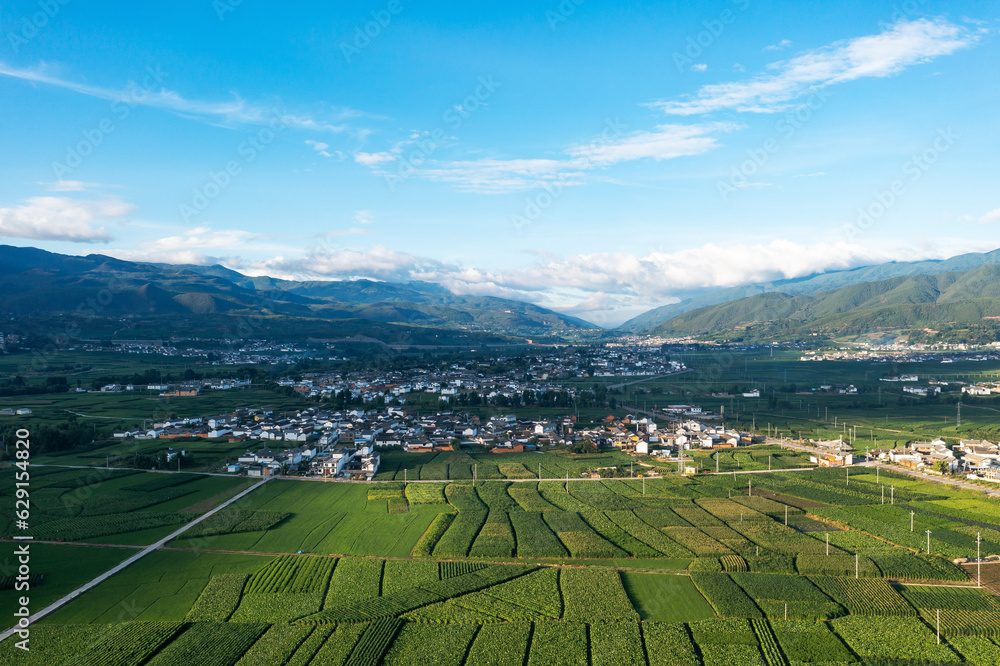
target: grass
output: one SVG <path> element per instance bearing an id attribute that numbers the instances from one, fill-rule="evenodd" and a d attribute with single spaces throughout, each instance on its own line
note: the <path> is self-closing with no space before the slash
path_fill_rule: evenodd
<path id="1" fill-rule="evenodd" d="M 75 624 L 97 622 L 113 623 L 128 620 L 157 621 L 184 621 L 187 614 L 213 575 L 252 573 L 270 562 L 272 557 L 167 551 L 157 551 L 145 557 L 110 579 L 43 619 L 44 624 Z M 69 571 L 65 565 L 67 556 L 72 557 L 79 551 L 97 551 L 123 554 L 121 558 L 135 551 L 84 547 L 50 546 L 63 555 L 55 556 L 53 565 Z M 117 561 L 104 565 L 98 573 L 102 573 Z M 72 548 L 73 556 L 66 553 L 66 548 Z"/>
<path id="2" fill-rule="evenodd" d="M 694 586 L 687 576 L 630 572 L 622 572 L 622 580 L 629 598 L 643 620 L 670 622 L 688 622 L 715 618 L 716 616 L 710 605 Z"/>
<path id="3" fill-rule="evenodd" d="M 44 574 L 44 582 L 26 593 L 13 590 L 0 590 L 0 613 L 9 618 L 19 606 L 17 598 L 26 595 L 31 599 L 31 611 L 39 610 L 101 574 L 133 554 L 135 550 L 97 547 L 32 544 L 30 548 L 32 574 Z M 8 575 L 15 575 L 18 564 L 14 554 L 15 544 L 5 544 L 1 571 Z M 74 566 L 66 566 L 70 561 Z"/>

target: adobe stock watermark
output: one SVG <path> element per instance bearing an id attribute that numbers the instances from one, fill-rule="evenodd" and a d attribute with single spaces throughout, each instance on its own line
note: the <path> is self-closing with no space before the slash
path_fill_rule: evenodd
<path id="1" fill-rule="evenodd" d="M 755 175 L 781 150 L 782 142 L 790 139 L 810 121 L 818 110 L 822 108 L 831 97 L 831 93 L 821 86 L 813 89 L 803 104 L 785 114 L 775 123 L 774 130 L 775 134 L 764 140 L 758 147 L 747 150 L 747 159 L 732 167 L 728 180 L 717 180 L 716 189 L 724 203 L 739 190 L 753 186 L 751 178 Z"/>
<path id="2" fill-rule="evenodd" d="M 383 174 L 390 191 L 394 192 L 401 183 L 415 175 L 420 167 L 426 163 L 435 152 L 453 138 L 453 133 L 460 129 L 483 107 L 501 85 L 491 74 L 479 77 L 476 88 L 458 104 L 451 107 L 442 114 L 443 125 L 424 133 L 412 143 L 408 150 L 395 160 L 396 168 L 395 173 L 385 172 Z"/>
<path id="3" fill-rule="evenodd" d="M 394 17 L 399 15 L 405 9 L 400 0 L 389 0 L 384 9 L 370 11 L 371 19 L 363 24 L 356 26 L 351 41 L 343 41 L 338 45 L 345 59 L 349 63 L 365 49 L 388 28 Z"/>
<path id="4" fill-rule="evenodd" d="M 69 4 L 72 0 L 38 0 L 37 6 L 40 10 L 32 13 L 30 17 L 25 17 L 15 24 L 16 30 L 8 33 L 7 40 L 15 54 L 19 54 L 21 47 L 27 44 L 49 25 L 50 21 L 58 15 L 63 7 Z"/>
<path id="5" fill-rule="evenodd" d="M 547 22 L 550 29 L 554 31 L 558 28 L 559 24 L 566 22 L 586 0 L 562 0 L 556 8 L 547 10 L 545 16 Z"/>
<path id="6" fill-rule="evenodd" d="M 213 7 L 219 20 L 224 22 L 226 15 L 235 11 L 237 7 L 241 5 L 243 0 L 213 0 Z"/>
<path id="7" fill-rule="evenodd" d="M 209 171 L 208 176 L 203 184 L 195 188 L 189 202 L 179 204 L 179 213 L 184 223 L 190 223 L 192 219 L 207 210 L 211 203 L 230 187 L 234 180 L 242 173 L 245 166 L 253 162 L 276 138 L 287 126 L 284 112 L 275 111 L 267 125 L 261 128 L 255 133 L 247 135 L 245 139 L 238 144 L 236 151 L 240 159 L 229 160 L 220 171 Z"/>
<path id="8" fill-rule="evenodd" d="M 866 206 L 858 208 L 855 220 L 842 228 L 847 241 L 852 241 L 867 232 L 893 207 L 912 185 L 918 182 L 944 154 L 952 148 L 959 137 L 952 129 L 952 127 L 938 129 L 936 137 L 929 146 L 919 153 L 912 155 L 901 167 L 902 177 L 894 179 L 886 188 L 874 192 L 872 201 Z"/>
<path id="9" fill-rule="evenodd" d="M 110 115 L 103 118 L 93 127 L 82 131 L 82 140 L 65 148 L 65 156 L 62 161 L 53 161 L 52 166 L 53 173 L 57 180 L 63 180 L 82 164 L 105 140 L 119 128 L 119 124 L 127 120 L 135 109 L 144 102 L 153 91 L 161 85 L 167 76 L 158 65 L 146 67 L 144 78 L 139 82 L 133 82 L 125 94 L 113 101 L 110 107 Z"/>
<path id="10" fill-rule="evenodd" d="M 716 17 L 702 21 L 703 30 L 687 38 L 683 51 L 675 51 L 672 56 L 675 65 L 681 74 L 695 66 L 695 59 L 700 58 L 723 35 L 727 27 L 735 23 L 738 15 L 733 9 L 725 8 Z M 745 11 L 750 5 L 750 0 L 732 0 L 739 12 Z"/>
<path id="11" fill-rule="evenodd" d="M 521 233 L 525 228 L 535 223 L 541 215 L 555 203 L 561 196 L 570 183 L 564 180 L 557 179 L 543 182 L 540 186 L 542 190 L 533 196 L 525 199 L 525 204 L 521 212 L 511 215 L 512 223 L 517 233 Z M 599 136 L 589 144 L 574 153 L 574 157 L 566 165 L 576 173 L 594 168 L 594 155 L 602 148 L 606 147 L 624 134 L 624 127 L 618 118 L 611 120 L 607 120 L 604 128 Z"/>

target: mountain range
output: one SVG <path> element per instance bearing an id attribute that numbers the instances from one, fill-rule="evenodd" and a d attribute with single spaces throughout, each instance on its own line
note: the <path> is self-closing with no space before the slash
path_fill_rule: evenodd
<path id="1" fill-rule="evenodd" d="M 85 312 L 107 317 L 224 317 L 255 315 L 263 312 L 270 316 L 331 323 L 328 337 L 336 337 L 339 328 L 357 334 L 358 326 L 345 326 L 344 322 L 373 322 L 425 329 L 457 330 L 493 335 L 538 336 L 586 334 L 598 328 L 588 322 L 523 302 L 492 297 L 458 296 L 437 285 L 417 282 L 401 284 L 368 280 L 299 282 L 265 277 L 248 277 L 221 266 L 197 266 L 138 263 L 95 254 L 80 257 L 57 254 L 38 249 L 0 246 L 0 315 L 46 316 Z M 105 290 L 103 300 L 96 297 Z"/>
<path id="2" fill-rule="evenodd" d="M 416 331 L 422 343 L 435 343 L 460 333 L 468 339 L 501 341 L 527 337 L 560 340 L 594 340 L 603 332 L 589 322 L 521 301 L 485 296 L 459 296 L 436 284 L 421 282 L 395 283 L 363 279 L 342 281 L 299 281 L 244 275 L 222 266 L 174 265 L 133 262 L 98 254 L 72 257 L 36 249 L 0 245 L 0 314 L 11 316 L 58 317 L 73 313 L 106 320 L 130 320 L 130 334 L 186 328 L 192 335 L 230 331 L 233 318 L 264 315 L 272 332 L 330 338 L 345 335 L 369 335 L 384 341 L 413 340 Z M 746 338 L 748 327 L 755 335 L 788 340 L 813 333 L 836 336 L 892 330 L 989 323 L 1000 314 L 1000 252 L 966 254 L 940 261 L 895 262 L 780 281 L 705 291 L 680 302 L 653 309 L 623 324 L 615 333 L 652 333 L 669 336 L 706 336 Z"/>
<path id="3" fill-rule="evenodd" d="M 745 339 L 800 339 L 813 333 L 833 337 L 892 331 L 962 326 L 969 327 L 990 324 L 1000 316 L 1000 265 L 990 263 L 970 270 L 933 274 L 922 274 L 863 282 L 840 288 L 811 294 L 769 292 L 697 309 L 672 317 L 654 329 L 659 334 L 672 336 L 703 335 L 738 337 Z M 756 335 L 748 335 L 748 329 L 755 330 Z"/>
<path id="4" fill-rule="evenodd" d="M 987 253 L 969 253 L 943 260 L 931 260 L 912 262 L 892 262 L 846 270 L 829 272 L 799 278 L 734 287 L 708 290 L 676 303 L 656 308 L 639 315 L 621 325 L 618 330 L 626 332 L 645 332 L 655 329 L 672 318 L 693 310 L 768 293 L 791 294 L 815 294 L 853 285 L 905 276 L 932 275 L 970 270 L 982 266 L 1000 264 L 1000 250 Z"/>

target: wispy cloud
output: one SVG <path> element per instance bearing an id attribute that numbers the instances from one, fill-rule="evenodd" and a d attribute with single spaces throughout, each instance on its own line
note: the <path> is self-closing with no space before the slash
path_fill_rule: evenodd
<path id="1" fill-rule="evenodd" d="M 985 223 L 1000 222 L 1000 208 L 994 210 L 987 213 L 979 218 L 979 221 Z"/>
<path id="2" fill-rule="evenodd" d="M 330 144 L 323 142 L 309 139 L 305 141 L 305 144 L 309 146 L 318 154 L 324 157 L 334 159 L 340 161 L 344 159 L 344 155 L 341 151 L 337 150 L 330 151 Z"/>
<path id="3" fill-rule="evenodd" d="M 150 68 L 141 83 L 132 82 L 123 88 L 112 88 L 76 82 L 53 74 L 41 67 L 25 69 L 0 63 L 0 75 L 25 81 L 57 87 L 83 95 L 115 102 L 127 102 L 132 105 L 161 109 L 183 116 L 214 124 L 233 125 L 268 125 L 273 124 L 294 129 L 333 133 L 340 133 L 352 129 L 342 120 L 358 116 L 352 109 L 332 109 L 322 117 L 307 113 L 290 112 L 281 103 L 267 104 L 249 102 L 233 92 L 231 99 L 222 101 L 207 101 L 184 98 L 179 92 L 166 89 L 159 83 L 169 76 L 158 68 Z"/>
<path id="4" fill-rule="evenodd" d="M 62 241 L 85 243 L 108 242 L 113 236 L 103 227 L 95 224 L 115 221 L 129 214 L 134 210 L 134 206 L 117 198 L 109 198 L 101 200 L 77 200 L 65 197 L 41 196 L 29 198 L 25 204 L 0 209 L 0 237 L 19 238 L 35 240 Z"/>
<path id="5" fill-rule="evenodd" d="M 886 77 L 900 72 L 907 68 L 973 45 L 978 39 L 978 34 L 943 19 L 921 19 L 912 21 L 901 21 L 876 34 L 838 42 L 823 48 L 806 52 L 791 59 L 774 63 L 768 68 L 774 71 L 743 81 L 707 85 L 686 99 L 656 102 L 652 105 L 671 115 L 693 115 L 728 109 L 744 112 L 769 113 L 784 110 L 796 99 L 812 88 L 872 77 Z"/>
<path id="6" fill-rule="evenodd" d="M 358 223 L 363 225 L 367 225 L 374 224 L 376 220 L 373 213 L 368 210 L 358 210 L 354 216 L 354 220 Z"/>
<path id="7" fill-rule="evenodd" d="M 101 184 L 69 180 L 60 180 L 50 183 L 37 183 L 46 186 L 47 190 L 51 192 L 80 192 L 101 187 Z"/>
<path id="8" fill-rule="evenodd" d="M 789 48 L 792 43 L 789 39 L 784 39 L 777 44 L 769 45 L 764 48 L 765 51 L 780 51 Z"/>
<path id="9" fill-rule="evenodd" d="M 206 265 L 239 263 L 239 259 L 233 255 L 240 250 L 251 249 L 252 241 L 259 240 L 261 236 L 244 230 L 232 229 L 216 230 L 204 226 L 184 230 L 177 234 L 139 243 L 132 249 L 113 249 L 106 251 L 109 255 L 129 261 L 180 264 Z"/>
<path id="10" fill-rule="evenodd" d="M 591 143 L 574 145 L 566 149 L 562 158 L 484 159 L 446 162 L 438 161 L 408 171 L 410 176 L 454 184 L 458 189 L 483 194 L 500 194 L 537 188 L 547 184 L 558 183 L 563 186 L 580 185 L 589 172 L 621 163 L 645 159 L 659 161 L 701 154 L 718 147 L 718 135 L 736 129 L 738 124 L 716 122 L 689 125 L 667 124 L 658 126 L 654 129 L 627 133 L 617 127 Z M 355 155 L 355 160 L 385 175 L 391 174 L 400 157 L 395 151 L 380 153 L 360 153 Z"/>

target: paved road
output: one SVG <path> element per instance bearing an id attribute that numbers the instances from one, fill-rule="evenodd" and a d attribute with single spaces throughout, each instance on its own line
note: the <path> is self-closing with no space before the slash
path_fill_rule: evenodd
<path id="1" fill-rule="evenodd" d="M 235 474 L 204 472 L 198 472 L 182 470 L 154 470 L 139 468 L 118 467 L 96 466 L 69 465 L 49 464 L 31 463 L 30 467 L 52 467 L 74 469 L 84 469 L 119 470 L 134 471 L 150 473 L 179 474 L 195 474 L 199 475 L 237 478 Z"/>
<path id="2" fill-rule="evenodd" d="M 613 389 L 624 388 L 624 387 L 674 376 L 690 372 L 690 369 L 678 372 L 661 374 L 662 375 L 645 376 L 636 380 L 607 386 L 607 388 Z"/>
<path id="3" fill-rule="evenodd" d="M 991 497 L 1000 498 L 1000 487 L 994 489 L 974 484 L 960 479 L 921 472 L 897 465 L 887 465 L 874 461 L 858 463 L 852 467 L 877 468 L 890 472 L 906 475 L 926 481 L 950 485 L 954 487 L 982 492 Z M 768 443 L 782 446 L 788 448 L 814 453 L 824 453 L 821 450 L 786 440 L 769 439 Z"/>
<path id="4" fill-rule="evenodd" d="M 888 472 L 898 473 L 908 475 L 925 481 L 945 484 L 950 485 L 964 489 L 980 491 L 992 497 L 1000 497 L 1000 489 L 995 490 L 990 488 L 981 486 L 958 479 L 931 474 L 927 474 L 899 466 L 882 464 L 874 462 L 862 463 L 860 466 L 868 468 L 873 468 L 877 467 Z"/>
<path id="5" fill-rule="evenodd" d="M 209 517 L 263 485 L 267 480 L 265 479 L 238 494 L 162 539 L 144 549 L 138 553 L 128 558 L 113 568 L 30 616 L 29 623 L 33 624 L 42 618 L 121 571 L 133 563 L 160 548 L 168 542 Z M 0 633 L 0 642 L 12 636 L 17 630 L 16 626 Z"/>

